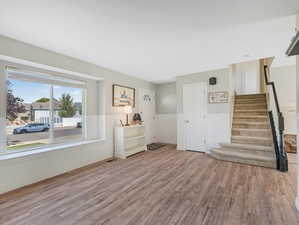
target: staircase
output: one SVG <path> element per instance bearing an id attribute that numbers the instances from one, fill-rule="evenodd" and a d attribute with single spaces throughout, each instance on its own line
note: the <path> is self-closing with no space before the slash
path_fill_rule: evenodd
<path id="1" fill-rule="evenodd" d="M 217 159 L 265 167 L 276 168 L 276 162 L 275 151 L 273 145 L 273 139 L 267 109 L 267 102 L 265 94 L 253 94 L 249 95 L 236 95 L 235 100 L 232 130 L 231 143 L 221 143 L 220 148 L 212 149 L 210 155 Z"/>

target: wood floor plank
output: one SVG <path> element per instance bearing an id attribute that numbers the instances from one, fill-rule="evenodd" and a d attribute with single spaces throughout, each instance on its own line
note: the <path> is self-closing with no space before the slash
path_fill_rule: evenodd
<path id="1" fill-rule="evenodd" d="M 299 213 L 296 211 L 294 201 L 296 193 L 296 164 L 290 164 L 289 173 L 281 173 L 276 170 L 215 160 L 201 153 L 178 151 L 169 145 L 157 151 L 141 153 L 133 156 L 128 159 L 102 163 L 56 177 L 5 195 L 0 196 L 0 225 L 7 225 L 276 225 L 280 224 L 299 225 Z"/>

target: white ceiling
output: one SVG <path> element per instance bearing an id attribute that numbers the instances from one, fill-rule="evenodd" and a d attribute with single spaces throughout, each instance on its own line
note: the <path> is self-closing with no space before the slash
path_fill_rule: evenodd
<path id="1" fill-rule="evenodd" d="M 276 56 L 282 57 L 294 33 L 295 23 L 295 13 L 299 8 L 299 0 L 202 0 L 106 0 L 28 0 L 24 1 L 10 0 L 0 0 L 1 9 L 0 18 L 0 34 L 37 46 L 80 59 L 114 70 L 150 81 L 157 82 L 163 82 L 172 80 L 178 75 L 198 72 L 206 70 L 224 67 L 229 64 L 263 57 Z"/>

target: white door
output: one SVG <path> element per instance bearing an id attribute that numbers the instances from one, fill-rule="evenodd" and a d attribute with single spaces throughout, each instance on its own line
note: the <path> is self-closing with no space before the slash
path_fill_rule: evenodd
<path id="1" fill-rule="evenodd" d="M 259 62 L 255 61 L 252 62 L 242 63 L 236 66 L 234 79 L 235 81 L 235 89 L 238 95 L 239 94 L 252 94 L 259 93 L 260 87 L 260 79 Z"/>
<path id="2" fill-rule="evenodd" d="M 206 136 L 207 132 L 206 121 L 207 97 L 207 83 L 194 83 L 192 84 L 187 84 L 183 86 L 183 106 L 184 140 L 184 148 L 187 150 L 206 152 Z"/>
<path id="3" fill-rule="evenodd" d="M 245 94 L 246 92 L 246 74 L 243 72 L 238 72 L 240 73 L 236 74 L 235 81 L 236 85 L 235 89 L 237 94 Z"/>
<path id="4" fill-rule="evenodd" d="M 156 141 L 155 132 L 155 92 L 151 90 L 144 89 L 140 89 L 139 96 L 139 109 L 141 116 L 141 117 L 144 122 L 145 126 L 146 140 L 146 144 L 150 144 L 155 142 Z"/>

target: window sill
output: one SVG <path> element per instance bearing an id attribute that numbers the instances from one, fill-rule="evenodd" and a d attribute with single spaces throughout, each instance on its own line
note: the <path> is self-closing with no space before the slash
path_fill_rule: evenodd
<path id="1" fill-rule="evenodd" d="M 25 151 L 9 153 L 4 153 L 0 154 L 0 161 L 3 160 L 13 159 L 23 157 L 37 154 L 47 152 L 55 151 L 68 148 L 84 145 L 89 144 L 95 143 L 103 141 L 103 139 L 96 139 L 94 140 L 89 140 L 81 141 L 73 143 L 67 144 L 62 144 L 54 146 L 50 146 L 43 148 L 34 149 Z"/>

